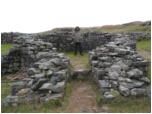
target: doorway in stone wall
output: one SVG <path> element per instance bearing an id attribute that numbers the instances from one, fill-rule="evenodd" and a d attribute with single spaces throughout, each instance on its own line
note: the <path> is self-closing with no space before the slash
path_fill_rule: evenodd
<path id="1" fill-rule="evenodd" d="M 65 52 L 65 55 L 69 57 L 70 57 L 70 63 L 71 73 L 72 79 L 70 81 L 72 88 L 72 92 L 69 98 L 69 103 L 66 108 L 65 112 L 70 113 L 85 113 L 83 112 L 89 113 L 102 112 L 104 111 L 99 110 L 96 103 L 96 93 L 93 87 L 93 84 L 89 81 L 91 80 L 87 80 L 91 74 L 89 62 L 88 52 L 84 52 L 84 56 L 79 55 L 74 56 L 73 52 Z"/>

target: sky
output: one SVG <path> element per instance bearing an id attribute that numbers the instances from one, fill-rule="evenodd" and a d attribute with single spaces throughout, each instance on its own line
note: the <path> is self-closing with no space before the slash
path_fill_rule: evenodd
<path id="1" fill-rule="evenodd" d="M 144 21 L 151 20 L 151 10 L 152 12 L 151 4 L 151 0 L 0 0 L 0 10 L 1 14 L 0 23 L 0 31 L 3 32 L 13 32 L 32 33 L 41 32 L 53 29 L 53 28 L 64 27 L 73 27 L 77 26 L 84 27 L 91 27 L 107 25 L 112 25 L 125 23 L 135 21 Z"/>

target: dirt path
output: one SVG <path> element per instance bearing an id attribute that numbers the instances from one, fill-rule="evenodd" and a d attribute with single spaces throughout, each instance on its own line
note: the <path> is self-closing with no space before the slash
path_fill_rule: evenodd
<path id="1" fill-rule="evenodd" d="M 72 85 L 72 89 L 73 87 L 71 95 L 69 98 L 69 103 L 65 111 L 67 113 L 84 113 L 84 112 L 88 113 L 92 113 L 97 112 L 96 104 L 95 100 L 96 102 L 96 95 L 92 88 L 92 85 L 87 82 L 75 80 L 74 79 L 71 83 Z M 84 58 L 88 56 L 74 56 L 76 57 L 71 57 L 70 60 L 71 63 L 74 68 L 74 70 L 76 70 L 85 69 L 85 67 L 87 63 Z"/>
<path id="2" fill-rule="evenodd" d="M 85 63 L 82 59 L 74 58 L 70 58 L 70 61 L 74 67 L 75 70 L 80 69 L 84 69 L 85 67 Z"/>
<path id="3" fill-rule="evenodd" d="M 70 84 L 72 84 L 73 90 L 71 95 L 69 99 L 69 103 L 66 109 L 66 112 L 69 113 L 84 113 L 82 112 L 92 113 L 97 111 L 95 104 L 95 94 L 90 84 L 86 83 L 88 82 L 82 82 L 74 81 Z"/>
<path id="4" fill-rule="evenodd" d="M 140 50 L 137 50 L 138 54 L 142 56 L 143 58 L 144 56 L 144 59 L 150 60 L 151 58 L 151 54 L 149 52 Z"/>

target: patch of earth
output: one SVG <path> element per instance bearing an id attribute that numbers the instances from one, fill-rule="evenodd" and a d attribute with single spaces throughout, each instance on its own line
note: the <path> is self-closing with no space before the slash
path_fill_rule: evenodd
<path id="1" fill-rule="evenodd" d="M 69 98 L 69 103 L 65 111 L 67 113 L 92 113 L 101 112 L 97 107 L 95 102 L 96 100 L 96 95 L 91 86 L 91 85 L 86 82 L 82 82 L 74 81 L 72 82 L 71 82 L 73 89 L 73 90 L 70 97 Z"/>
<path id="2" fill-rule="evenodd" d="M 83 60 L 76 58 L 70 58 L 70 61 L 72 65 L 73 65 L 75 70 L 81 69 L 85 69 L 85 62 Z"/>
<path id="3" fill-rule="evenodd" d="M 28 77 L 28 75 L 25 69 L 20 69 L 17 73 L 13 74 L 10 74 L 3 77 L 5 78 L 2 78 L 2 82 L 8 82 L 6 81 L 11 82 L 12 82 L 24 79 L 24 78 Z"/>
<path id="4" fill-rule="evenodd" d="M 143 59 L 150 60 L 151 58 L 151 54 L 149 52 L 141 50 L 137 50 L 138 54 L 142 56 L 143 57 L 145 58 Z"/>

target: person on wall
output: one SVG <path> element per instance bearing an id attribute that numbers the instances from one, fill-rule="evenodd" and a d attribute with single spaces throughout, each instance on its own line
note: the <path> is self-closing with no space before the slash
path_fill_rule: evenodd
<path id="1" fill-rule="evenodd" d="M 75 27 L 73 34 L 74 48 L 74 55 L 77 55 L 77 51 L 79 47 L 80 56 L 81 54 L 83 57 L 82 50 L 82 43 L 83 33 L 81 32 L 79 27 L 77 27 L 79 26 Z"/>

